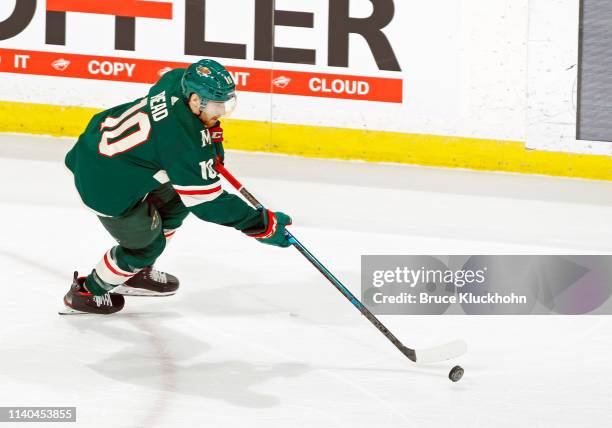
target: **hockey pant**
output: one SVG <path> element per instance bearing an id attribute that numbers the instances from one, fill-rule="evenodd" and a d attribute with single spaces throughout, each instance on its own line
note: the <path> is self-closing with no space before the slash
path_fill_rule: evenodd
<path id="1" fill-rule="evenodd" d="M 152 192 L 142 201 L 121 217 L 98 217 L 102 224 L 119 244 L 107 251 L 101 260 L 86 280 L 85 285 L 94 295 L 102 295 L 128 280 L 144 267 L 152 265 L 164 250 L 167 243 L 181 225 L 189 212 L 169 183 L 167 183 Z"/>

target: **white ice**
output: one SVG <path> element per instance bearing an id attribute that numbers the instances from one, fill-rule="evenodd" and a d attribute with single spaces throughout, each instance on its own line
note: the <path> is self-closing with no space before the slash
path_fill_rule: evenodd
<path id="1" fill-rule="evenodd" d="M 149 427 L 603 427 L 612 425 L 612 318 L 604 316 L 442 316 L 434 317 L 382 316 L 382 320 L 406 345 L 421 348 L 460 338 L 469 342 L 469 352 L 457 362 L 424 367 L 413 366 L 296 252 L 261 245 L 235 231 L 189 218 L 156 266 L 181 277 L 181 292 L 170 298 L 128 298 L 124 312 L 109 317 L 56 315 L 74 269 L 87 273 L 113 242 L 93 215 L 82 206 L 61 160 L 71 141 L 36 137 L 6 135 L 0 137 L 0 275 L 0 406 L 77 406 L 77 423 L 66 426 Z M 605 182 L 404 166 L 318 160 L 234 152 L 227 155 L 228 166 L 265 204 L 294 216 L 293 233 L 358 295 L 361 254 L 569 254 L 610 253 L 612 249 L 612 185 Z M 446 376 L 453 363 L 460 363 L 466 371 L 463 381 L 453 385 Z"/>

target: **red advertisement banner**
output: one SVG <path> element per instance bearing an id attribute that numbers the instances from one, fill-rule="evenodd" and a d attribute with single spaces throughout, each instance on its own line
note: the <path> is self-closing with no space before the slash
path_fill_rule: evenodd
<path id="1" fill-rule="evenodd" d="M 283 70 L 277 70 L 243 67 L 227 67 L 234 77 L 239 91 L 305 96 L 340 99 L 402 103 L 403 99 L 403 81 L 399 79 Z M 188 63 L 155 60 L 99 56 L 39 51 L 31 51 L 0 48 L 0 72 L 73 78 L 142 83 L 155 83 L 163 73 L 173 68 L 186 67 Z"/>

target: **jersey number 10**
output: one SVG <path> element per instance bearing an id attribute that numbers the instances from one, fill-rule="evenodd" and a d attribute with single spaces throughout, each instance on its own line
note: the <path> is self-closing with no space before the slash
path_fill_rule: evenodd
<path id="1" fill-rule="evenodd" d="M 104 120 L 100 126 L 101 134 L 101 139 L 99 143 L 99 153 L 104 156 L 110 157 L 130 150 L 148 140 L 151 129 L 151 124 L 147 114 L 139 110 L 146 106 L 147 98 L 145 98 L 127 110 L 118 118 L 108 117 Z"/>

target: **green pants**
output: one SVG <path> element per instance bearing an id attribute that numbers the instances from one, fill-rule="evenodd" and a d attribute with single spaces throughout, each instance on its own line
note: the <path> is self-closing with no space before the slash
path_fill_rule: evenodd
<path id="1" fill-rule="evenodd" d="M 169 183 L 161 186 L 152 192 L 141 202 L 120 217 L 98 217 L 101 223 L 119 244 L 106 255 L 106 265 L 115 273 L 132 272 L 154 264 L 156 260 L 162 253 L 166 245 L 166 237 L 164 233 L 170 234 L 181 225 L 189 212 Z M 86 286 L 94 294 L 98 295 L 103 294 L 118 285 L 119 278 L 111 280 L 101 272 L 97 274 L 93 271 L 86 280 Z"/>

